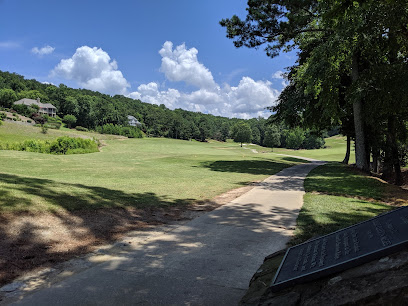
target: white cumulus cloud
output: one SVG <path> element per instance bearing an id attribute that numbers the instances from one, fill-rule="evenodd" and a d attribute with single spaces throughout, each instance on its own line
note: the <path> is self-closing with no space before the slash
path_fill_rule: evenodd
<path id="1" fill-rule="evenodd" d="M 144 102 L 158 105 L 163 104 L 172 109 L 179 108 L 179 100 L 181 96 L 180 92 L 175 89 L 159 90 L 159 85 L 153 81 L 149 83 L 140 85 L 137 92 L 131 92 L 128 96 L 134 99 L 139 99 Z"/>
<path id="2" fill-rule="evenodd" d="M 55 49 L 55 48 L 48 45 L 41 48 L 35 47 L 31 49 L 31 52 L 38 55 L 47 55 L 52 53 Z"/>
<path id="3" fill-rule="evenodd" d="M 168 80 L 176 82 L 183 81 L 190 85 L 200 88 L 215 89 L 217 86 L 210 71 L 201 63 L 197 59 L 198 50 L 195 48 L 187 49 L 184 43 L 178 46 L 173 50 L 173 43 L 169 41 L 166 41 L 159 53 L 162 57 L 162 61 L 160 70 L 163 72 Z"/>
<path id="4" fill-rule="evenodd" d="M 130 94 L 128 96 L 142 101 L 155 104 L 165 104 L 169 109 L 180 108 L 192 111 L 207 113 L 223 116 L 245 118 L 251 118 L 259 116 L 268 116 L 270 113 L 265 108 L 276 104 L 279 92 L 271 87 L 271 82 L 267 81 L 255 81 L 249 77 L 243 77 L 237 87 L 224 86 L 224 88 L 219 88 L 215 90 L 208 90 L 204 88 L 190 93 L 184 93 L 174 89 L 160 90 L 159 84 L 155 83 L 143 84 L 138 87 L 138 91 Z"/>
<path id="5" fill-rule="evenodd" d="M 77 81 L 81 87 L 110 94 L 126 94 L 127 90 L 130 86 L 119 69 L 116 61 L 111 59 L 108 53 L 101 49 L 96 47 L 82 46 L 77 49 L 74 55 L 70 58 L 61 60 L 59 64 L 53 69 L 52 74 Z"/>

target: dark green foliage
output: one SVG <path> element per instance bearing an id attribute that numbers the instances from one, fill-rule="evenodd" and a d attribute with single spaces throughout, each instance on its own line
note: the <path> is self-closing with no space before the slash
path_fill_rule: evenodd
<path id="1" fill-rule="evenodd" d="M 286 147 L 290 149 L 300 149 L 302 146 L 303 142 L 305 139 L 304 131 L 303 130 L 299 128 L 295 128 L 286 132 Z"/>
<path id="2" fill-rule="evenodd" d="M 63 122 L 67 124 L 68 128 L 70 128 L 77 122 L 77 118 L 73 115 L 69 114 L 63 117 Z"/>
<path id="3" fill-rule="evenodd" d="M 125 127 L 120 125 L 110 124 L 110 123 L 102 126 L 98 126 L 95 130 L 99 133 L 104 134 L 108 134 L 125 136 L 129 138 L 142 138 L 143 136 L 141 130 L 136 127 Z"/>
<path id="4" fill-rule="evenodd" d="M 10 107 L 13 105 L 13 102 L 18 101 L 17 96 L 14 91 L 14 90 L 6 88 L 2 89 L 0 89 L 0 106 L 9 108 Z"/>
<path id="5" fill-rule="evenodd" d="M 36 124 L 44 124 L 46 123 L 46 119 L 41 115 L 37 113 L 33 113 L 31 116 L 31 120 L 32 118 Z"/>
<path id="6" fill-rule="evenodd" d="M 277 126 L 273 125 L 269 126 L 268 126 L 265 132 L 265 135 L 263 145 L 267 147 L 272 147 L 270 148 L 279 147 L 281 144 L 281 135 Z"/>
<path id="7" fill-rule="evenodd" d="M 245 142 L 249 142 L 251 141 L 252 133 L 250 125 L 248 123 L 240 121 L 235 124 L 232 129 L 232 136 L 235 142 L 240 142 L 242 148 L 242 143 Z"/>
<path id="8" fill-rule="evenodd" d="M 32 152 L 54 154 L 78 154 L 87 153 L 98 152 L 98 143 L 94 140 L 88 139 L 67 137 L 65 136 L 63 137 L 59 137 L 52 141 L 46 141 L 31 139 L 33 140 L 26 140 L 21 143 L 10 143 L 0 144 L 0 150 L 12 150 Z"/>
<path id="9" fill-rule="evenodd" d="M 45 125 L 41 125 L 41 131 L 43 134 L 47 134 L 48 131 L 48 127 Z"/>
<path id="10" fill-rule="evenodd" d="M 408 1 L 370 0 L 361 1 L 271 0 L 248 0 L 247 17 L 241 20 L 237 15 L 219 22 L 227 29 L 227 37 L 233 39 L 236 47 L 258 48 L 263 45 L 268 56 L 275 57 L 282 51 L 298 49 L 298 57 L 295 65 L 289 69 L 288 78 L 290 84 L 284 89 L 279 98 L 279 104 L 274 108 L 278 117 L 291 127 L 300 126 L 316 130 L 330 129 L 334 126 L 340 126 L 341 133 L 355 140 L 356 167 L 369 172 L 370 151 L 376 161 L 381 153 L 385 178 L 394 171 L 397 184 L 402 184 L 401 165 L 401 154 L 408 142 L 408 134 L 406 126 L 408 119 L 408 87 L 407 83 L 408 67 Z M 307 140 L 306 146 L 319 146 L 319 138 Z M 290 140 L 296 138 L 291 135 Z"/>
<path id="11" fill-rule="evenodd" d="M 13 110 L 15 110 L 17 113 L 27 117 L 31 117 L 33 113 L 38 113 L 39 108 L 37 105 L 33 105 L 29 106 L 21 104 L 17 104 L 12 106 Z"/>
<path id="12" fill-rule="evenodd" d="M 79 131 L 88 131 L 88 129 L 84 127 L 80 126 L 76 126 L 75 129 Z"/>
<path id="13" fill-rule="evenodd" d="M 325 143 L 324 139 L 315 134 L 311 133 L 308 131 L 305 136 L 305 138 L 302 144 L 302 148 L 307 149 L 319 149 L 324 147 Z"/>
<path id="14" fill-rule="evenodd" d="M 97 143 L 93 140 L 80 138 L 74 138 L 63 136 L 65 137 L 59 137 L 54 141 L 50 144 L 49 150 L 51 154 L 68 154 L 85 153 L 98 152 L 98 147 Z"/>

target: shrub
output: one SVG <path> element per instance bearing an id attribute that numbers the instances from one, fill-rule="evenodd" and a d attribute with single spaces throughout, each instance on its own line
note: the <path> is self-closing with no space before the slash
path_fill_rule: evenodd
<path id="1" fill-rule="evenodd" d="M 47 128 L 56 129 L 60 129 L 60 128 L 62 124 L 63 123 L 57 122 L 48 122 L 45 124 L 43 125 L 47 127 Z"/>
<path id="2" fill-rule="evenodd" d="M 12 119 L 13 121 L 17 121 L 17 120 L 14 116 Z"/>
<path id="3" fill-rule="evenodd" d="M 67 124 L 68 128 L 72 128 L 70 127 L 75 124 L 77 120 L 77 118 L 73 115 L 68 115 L 70 114 L 63 116 L 63 122 Z"/>
<path id="4" fill-rule="evenodd" d="M 68 154 L 85 153 L 98 152 L 98 145 L 95 140 L 79 138 L 73 138 L 64 136 L 62 137 L 58 137 L 55 141 L 51 143 L 50 148 L 50 153 L 57 154 Z"/>
<path id="5" fill-rule="evenodd" d="M 36 124 L 45 124 L 46 122 L 45 118 L 38 113 L 32 113 L 30 117 L 32 118 L 30 119 L 33 119 Z"/>
<path id="6" fill-rule="evenodd" d="M 107 134 L 120 135 L 125 136 L 129 138 L 140 138 L 144 137 L 140 129 L 136 127 L 126 127 L 119 125 L 110 124 L 106 124 L 102 126 L 97 126 L 95 130 L 99 133 L 103 134 Z"/>
<path id="7" fill-rule="evenodd" d="M 294 128 L 296 129 L 289 130 L 286 135 L 286 148 L 293 149 L 300 149 L 305 138 L 304 132 L 303 130 L 299 128 Z"/>
<path id="8" fill-rule="evenodd" d="M 323 138 L 316 135 L 310 134 L 309 135 L 308 134 L 303 142 L 302 147 L 305 149 L 318 149 L 322 148 L 325 144 L 325 142 Z"/>
<path id="9" fill-rule="evenodd" d="M 88 131 L 88 129 L 84 127 L 80 126 L 76 126 L 75 129 L 79 131 Z"/>
<path id="10" fill-rule="evenodd" d="M 57 154 L 81 154 L 88 153 L 97 152 L 99 143 L 95 140 L 91 139 L 73 138 L 65 136 L 63 137 L 59 137 L 53 141 L 45 141 L 33 139 L 31 140 L 26 140 L 21 143 L 10 143 L 0 144 L 0 149 L 5 150 L 14 150 L 32 152 L 42 153 Z"/>
<path id="11" fill-rule="evenodd" d="M 48 130 L 48 127 L 46 125 L 42 125 L 41 127 L 41 131 L 43 134 L 47 134 Z"/>
<path id="12" fill-rule="evenodd" d="M 27 120 L 27 123 L 32 123 L 32 120 Z"/>

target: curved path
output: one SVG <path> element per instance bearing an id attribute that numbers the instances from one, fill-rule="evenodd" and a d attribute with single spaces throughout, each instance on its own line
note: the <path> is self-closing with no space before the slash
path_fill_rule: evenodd
<path id="1" fill-rule="evenodd" d="M 312 163 L 297 165 L 286 169 L 270 177 L 248 192 L 230 203 L 174 229 L 166 233 L 158 233 L 146 239 L 136 239 L 125 249 L 109 260 L 85 270 L 51 286 L 28 295 L 16 304 L 29 305 L 125 305 L 131 304 L 152 305 L 237 305 L 247 288 L 251 277 L 267 255 L 284 248 L 290 237 L 303 201 L 303 182 L 310 170 L 323 163 L 312 159 Z"/>

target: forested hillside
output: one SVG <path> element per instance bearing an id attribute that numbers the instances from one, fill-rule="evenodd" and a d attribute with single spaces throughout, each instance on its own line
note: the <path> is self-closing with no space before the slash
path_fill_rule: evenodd
<path id="1" fill-rule="evenodd" d="M 28 80 L 18 74 L 0 71 L 0 107 L 10 108 L 16 100 L 24 98 L 36 99 L 40 98 L 41 102 L 53 104 L 57 109 L 57 115 L 62 118 L 68 115 L 74 115 L 77 121 L 72 125 L 98 131 L 103 126 L 109 124 L 127 126 L 127 115 L 135 116 L 142 124 L 142 129 L 147 136 L 160 137 L 166 137 L 185 140 L 194 139 L 201 141 L 212 139 L 224 141 L 228 138 L 237 138 L 236 141 L 243 142 L 250 142 L 269 147 L 286 147 L 295 149 L 304 148 L 321 148 L 324 144 L 323 139 L 311 132 L 298 129 L 288 130 L 283 124 L 270 122 L 266 119 L 260 117 L 247 120 L 234 118 L 229 118 L 188 111 L 180 109 L 170 110 L 164 104 L 156 105 L 147 103 L 120 95 L 112 96 L 89 90 L 69 88 L 63 84 L 57 86 L 50 84 L 44 84 L 32 79 Z M 241 138 L 239 127 L 247 130 L 248 137 Z"/>

